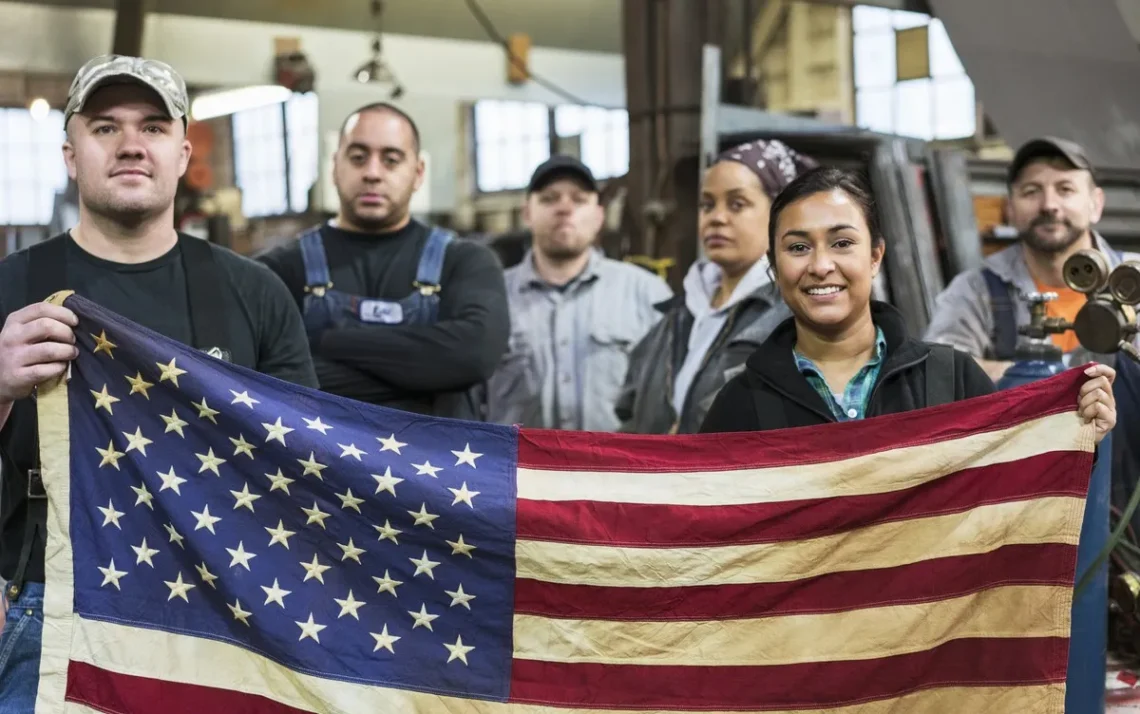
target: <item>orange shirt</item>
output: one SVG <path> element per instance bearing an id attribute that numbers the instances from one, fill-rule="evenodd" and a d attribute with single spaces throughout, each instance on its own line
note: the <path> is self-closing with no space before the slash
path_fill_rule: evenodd
<path id="1" fill-rule="evenodd" d="M 1067 287 L 1053 287 L 1036 283 L 1037 290 L 1042 293 L 1052 292 L 1057 294 L 1057 299 L 1046 304 L 1047 308 L 1046 312 L 1049 317 L 1059 317 L 1071 322 L 1075 321 L 1077 314 L 1085 304 L 1087 299 L 1086 295 L 1073 290 Z M 1081 346 L 1074 331 L 1070 330 L 1062 334 L 1051 335 L 1054 344 L 1066 354 Z"/>

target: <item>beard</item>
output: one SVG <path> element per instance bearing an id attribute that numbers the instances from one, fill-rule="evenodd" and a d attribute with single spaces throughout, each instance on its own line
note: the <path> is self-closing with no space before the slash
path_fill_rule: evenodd
<path id="1" fill-rule="evenodd" d="M 1080 240 L 1087 229 L 1076 227 L 1068 218 L 1063 218 L 1058 221 L 1042 216 L 1037 218 L 1021 233 L 1020 238 L 1032 249 L 1038 252 L 1050 254 L 1056 254 L 1063 253 Z M 1059 234 L 1050 236 L 1043 236 L 1037 232 L 1038 227 L 1060 224 L 1064 228 Z"/>
<path id="2" fill-rule="evenodd" d="M 166 200 L 155 194 L 119 196 L 114 191 L 97 189 L 86 193 L 81 192 L 82 201 L 86 209 L 93 214 L 105 217 L 121 225 L 136 225 L 159 213 L 172 203 L 172 199 Z"/>

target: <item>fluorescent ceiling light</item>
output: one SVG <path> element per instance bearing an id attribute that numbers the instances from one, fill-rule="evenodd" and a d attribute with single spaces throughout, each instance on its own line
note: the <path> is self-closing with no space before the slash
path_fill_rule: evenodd
<path id="1" fill-rule="evenodd" d="M 258 85 L 204 94 L 192 100 L 191 117 L 199 121 L 227 115 L 240 111 L 285 102 L 293 94 L 289 88 L 279 85 Z"/>

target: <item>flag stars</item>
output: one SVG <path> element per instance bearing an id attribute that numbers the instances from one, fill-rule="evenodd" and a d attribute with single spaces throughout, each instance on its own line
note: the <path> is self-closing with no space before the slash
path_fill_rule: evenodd
<path id="1" fill-rule="evenodd" d="M 266 443 L 276 440 L 283 446 L 286 446 L 285 436 L 295 429 L 282 425 L 280 416 L 275 423 L 271 424 L 267 423 L 262 423 L 262 425 L 267 431 Z"/>
<path id="2" fill-rule="evenodd" d="M 402 637 L 390 635 L 386 623 L 380 634 L 374 633 L 369 633 L 375 640 L 376 644 L 373 651 L 376 652 L 383 648 L 394 654 L 393 646 L 395 642 L 399 641 Z"/>
<path id="3" fill-rule="evenodd" d="M 429 461 L 426 461 L 422 464 L 412 464 L 417 470 L 417 475 L 427 475 L 438 479 L 437 473 L 442 470 L 441 468 L 432 466 Z"/>
<path id="4" fill-rule="evenodd" d="M 147 456 L 146 451 L 146 446 L 155 443 L 141 434 L 141 428 L 137 428 L 135 434 L 130 434 L 126 432 L 122 432 L 123 436 L 128 440 L 128 446 L 125 448 L 127 453 L 133 450 L 137 450 L 145 457 Z"/>
<path id="5" fill-rule="evenodd" d="M 434 526 L 431 522 L 440 517 L 436 514 L 431 514 L 426 511 L 426 503 L 422 503 L 420 512 L 408 511 L 409 515 L 413 516 L 415 519 L 414 525 L 426 525 L 434 530 Z"/>
<path id="6" fill-rule="evenodd" d="M 357 461 L 361 461 L 361 456 L 363 456 L 365 452 L 357 448 L 354 444 L 344 445 L 338 443 L 338 446 L 342 449 L 341 458 L 352 457 L 356 458 Z"/>
<path id="7" fill-rule="evenodd" d="M 310 525 L 315 523 L 325 530 L 324 520 L 328 518 L 330 514 L 322 511 L 315 500 L 312 509 L 302 508 L 302 511 L 309 517 L 305 525 Z"/>
<path id="8" fill-rule="evenodd" d="M 316 624 L 312 613 L 311 612 L 306 622 L 295 622 L 301 629 L 301 634 L 298 641 L 310 638 L 320 645 L 319 633 L 328 626 Z"/>
<path id="9" fill-rule="evenodd" d="M 207 419 L 217 426 L 217 422 L 215 418 L 220 412 L 209 407 L 204 396 L 200 403 L 190 402 L 198 411 L 198 415 L 200 419 Z"/>
<path id="10" fill-rule="evenodd" d="M 376 439 L 382 444 L 381 452 L 392 451 L 398 455 L 402 455 L 400 449 L 408 444 L 400 442 L 396 439 L 394 433 L 389 437 Z"/>
<path id="11" fill-rule="evenodd" d="M 377 483 L 375 494 L 379 494 L 384 491 L 388 491 L 391 495 L 396 496 L 395 485 L 402 483 L 404 479 L 398 478 L 392 476 L 390 467 L 386 467 L 384 475 L 371 474 Z"/>
<path id="12" fill-rule="evenodd" d="M 165 433 L 176 432 L 180 437 L 185 438 L 183 427 L 188 426 L 188 422 L 183 421 L 172 408 L 172 412 L 169 417 L 165 415 L 160 415 L 166 425 Z"/>
<path id="13" fill-rule="evenodd" d="M 187 482 L 186 480 L 176 475 L 172 466 L 167 473 L 157 472 L 157 474 L 162 480 L 162 485 L 159 491 L 172 490 L 180 497 L 180 485 Z"/>
<path id="14" fill-rule="evenodd" d="M 278 490 L 284 491 L 287 495 L 291 495 L 288 488 L 288 484 L 293 483 L 294 480 L 284 476 L 279 468 L 276 474 L 265 474 L 266 476 L 271 482 L 270 492 Z"/>
<path id="15" fill-rule="evenodd" d="M 279 588 L 278 579 L 275 578 L 272 587 L 260 586 L 267 596 L 264 605 L 268 605 L 273 602 L 278 603 L 283 610 L 284 608 L 284 598 L 293 592 Z"/>
<path id="16" fill-rule="evenodd" d="M 465 555 L 470 558 L 474 558 L 470 553 L 477 548 L 474 546 L 465 542 L 462 534 L 460 534 L 457 541 L 446 541 L 452 548 L 452 555 Z"/>
<path id="17" fill-rule="evenodd" d="M 108 339 L 105 331 L 101 331 L 101 333 L 97 336 L 93 334 L 89 333 L 96 342 L 92 352 L 96 355 L 102 352 L 107 354 L 112 359 L 114 359 L 112 350 L 119 347 Z"/>
<path id="18" fill-rule="evenodd" d="M 378 539 L 381 541 L 387 539 L 398 545 L 398 539 L 395 537 L 403 532 L 391 526 L 390 522 L 387 518 L 383 526 L 373 526 L 374 528 L 380 535 Z"/>
<path id="19" fill-rule="evenodd" d="M 240 565 L 250 572 L 249 561 L 257 555 L 244 551 L 243 541 L 239 541 L 239 545 L 237 549 L 226 549 L 232 558 L 230 565 L 231 568 Z"/>
<path id="20" fill-rule="evenodd" d="M 314 554 L 312 561 L 307 563 L 303 561 L 299 564 L 305 569 L 306 574 L 302 582 L 306 582 L 311 579 L 315 579 L 323 585 L 324 584 L 323 573 L 332 567 L 323 565 L 319 563 L 318 556 Z"/>
<path id="21" fill-rule="evenodd" d="M 119 398 L 112 396 L 108 391 L 106 383 L 100 393 L 93 390 L 89 390 L 92 395 L 95 399 L 95 409 L 97 410 L 101 408 L 106 410 L 109 414 L 113 416 L 113 410 L 112 405 L 120 401 Z"/>
<path id="22" fill-rule="evenodd" d="M 338 618 L 339 619 L 347 615 L 350 615 L 359 621 L 358 611 L 366 602 L 355 600 L 350 589 L 347 599 L 334 599 L 341 608 Z"/>
<path id="23" fill-rule="evenodd" d="M 346 560 L 351 559 L 360 564 L 362 563 L 358 557 L 366 551 L 355 546 L 352 538 L 350 538 L 348 544 L 337 544 L 343 553 L 342 562 Z"/>
<path id="24" fill-rule="evenodd" d="M 195 566 L 200 578 L 213 589 L 217 590 L 213 582 L 219 578 L 210 572 L 205 561 L 204 561 L 199 565 Z"/>
<path id="25" fill-rule="evenodd" d="M 198 473 L 202 473 L 208 471 L 212 471 L 216 476 L 221 477 L 220 473 L 217 467 L 222 464 L 226 463 L 226 460 L 214 455 L 211 447 L 206 455 L 200 454 L 195 454 L 202 464 Z"/>
<path id="26" fill-rule="evenodd" d="M 470 465 L 473 469 L 476 468 L 475 460 L 484 454 L 472 452 L 468 442 L 462 452 L 453 450 L 451 453 L 457 457 L 457 460 L 455 466 L 466 464 Z"/>
<path id="27" fill-rule="evenodd" d="M 166 381 L 170 381 L 177 388 L 179 388 L 178 377 L 188 373 L 176 366 L 176 359 L 172 358 L 171 362 L 166 365 L 159 363 L 156 364 L 160 370 L 160 375 L 159 379 L 160 383 Z"/>
<path id="28" fill-rule="evenodd" d="M 383 578 L 373 576 L 373 580 L 378 584 L 378 594 L 388 592 L 394 596 L 392 597 L 397 597 L 396 588 L 404 582 L 396 580 L 390 577 L 389 570 L 386 569 Z"/>
<path id="29" fill-rule="evenodd" d="M 414 619 L 413 630 L 419 627 L 424 627 L 430 631 L 434 631 L 432 627 L 431 622 L 438 618 L 440 615 L 429 614 L 426 610 L 426 603 L 421 605 L 421 609 L 418 613 L 414 611 L 407 611 Z"/>
<path id="30" fill-rule="evenodd" d="M 457 505 L 462 502 L 467 504 L 471 508 L 473 509 L 473 498 L 481 493 L 477 491 L 468 491 L 466 482 L 463 483 L 460 489 L 451 488 L 447 489 L 452 492 L 455 497 L 453 501 L 452 505 Z"/>
<path id="31" fill-rule="evenodd" d="M 109 566 L 105 568 L 101 566 L 98 566 L 99 571 L 103 574 L 104 578 L 101 584 L 101 588 L 112 584 L 116 589 L 121 591 L 119 580 L 128 573 L 125 571 L 120 571 L 116 570 L 114 560 L 111 559 Z"/>
<path id="32" fill-rule="evenodd" d="M 460 605 L 471 611 L 471 608 L 469 604 L 476 596 L 464 592 L 461 582 L 455 591 L 445 591 L 446 594 L 452 598 L 450 606 L 453 607 Z"/>
<path id="33" fill-rule="evenodd" d="M 254 459 L 253 450 L 257 447 L 245 441 L 243 434 L 239 434 L 239 438 L 235 439 L 231 437 L 229 439 L 235 448 L 233 456 L 237 456 L 243 454 L 247 455 L 250 459 Z"/>
<path id="34" fill-rule="evenodd" d="M 286 530 L 283 525 L 283 520 L 279 519 L 278 525 L 275 529 L 266 527 L 265 529 L 271 536 L 270 547 L 275 544 L 282 544 L 287 550 L 289 549 L 288 538 L 296 534 L 294 531 Z"/>
<path id="35" fill-rule="evenodd" d="M 315 459 L 315 453 L 311 451 L 308 460 L 297 459 L 298 461 L 304 468 L 303 476 L 310 475 L 310 474 L 314 475 L 319 479 L 323 481 L 322 473 L 320 472 L 328 466 L 318 463 Z"/>
<path id="36" fill-rule="evenodd" d="M 122 529 L 118 519 L 125 514 L 116 510 L 111 499 L 109 501 L 107 507 L 98 507 L 98 510 L 104 514 L 104 520 L 101 526 L 105 527 L 112 524 L 121 531 Z"/>
<path id="37" fill-rule="evenodd" d="M 222 519 L 211 515 L 207 503 L 202 512 L 195 512 L 191 511 L 192 515 L 197 519 L 197 523 L 194 529 L 196 531 L 205 528 L 212 534 L 217 535 L 213 526 Z"/>
<path id="38" fill-rule="evenodd" d="M 353 495 L 351 489 L 348 489 L 345 494 L 336 494 L 342 502 L 342 509 L 352 509 L 361 514 L 359 504 L 364 503 L 364 500 Z"/>
<path id="39" fill-rule="evenodd" d="M 231 605 L 227 604 L 236 621 L 239 621 L 247 626 L 250 626 L 248 619 L 252 614 L 251 612 L 243 610 L 240 603 L 240 600 L 235 600 L 235 604 Z"/>
<path id="40" fill-rule="evenodd" d="M 467 656 L 465 656 L 476 648 L 473 646 L 467 646 L 463 645 L 461 635 L 457 635 L 456 643 L 452 644 L 444 643 L 445 648 L 449 651 L 450 655 L 447 661 L 449 663 L 454 660 L 459 659 L 464 665 L 468 665 Z"/>
<path id="41" fill-rule="evenodd" d="M 239 393 L 234 390 L 229 390 L 234 397 L 230 405 L 243 404 L 253 409 L 255 404 L 261 403 L 259 401 L 250 397 L 247 390 Z"/>
<path id="42" fill-rule="evenodd" d="M 180 571 L 175 581 L 164 581 L 167 586 L 171 591 L 167 601 L 173 600 L 176 596 L 189 603 L 187 593 L 192 589 L 196 587 L 194 584 L 184 582 Z"/>
<path id="43" fill-rule="evenodd" d="M 408 559 L 417 567 L 413 577 L 423 574 L 434 580 L 433 569 L 441 563 L 430 560 L 425 549 L 420 559 L 412 558 Z"/>
<path id="44" fill-rule="evenodd" d="M 175 543 L 185 550 L 185 547 L 183 543 L 184 537 L 180 535 L 173 525 L 174 524 L 169 523 L 164 525 L 164 527 L 170 537 L 168 542 Z"/>
<path id="45" fill-rule="evenodd" d="M 143 483 L 140 487 L 131 486 L 131 488 L 137 495 L 135 506 L 146 505 L 152 512 L 154 509 L 152 502 L 153 496 L 149 491 L 145 483 Z"/>
<path id="46" fill-rule="evenodd" d="M 131 546 L 132 550 L 136 553 L 137 558 L 136 565 L 145 563 L 154 569 L 152 557 L 160 552 L 160 551 L 148 547 L 146 538 L 143 538 L 142 543 L 138 546 Z"/>
<path id="47" fill-rule="evenodd" d="M 230 491 L 231 495 L 236 499 L 234 510 L 244 507 L 254 513 L 253 501 L 261 498 L 261 495 L 250 493 L 248 484 L 243 484 L 243 491 Z"/>
<path id="48" fill-rule="evenodd" d="M 302 417 L 303 421 L 305 421 L 307 428 L 318 431 L 323 435 L 327 435 L 328 430 L 332 429 L 332 427 L 322 423 L 319 417 L 313 420 Z"/>
<path id="49" fill-rule="evenodd" d="M 148 389 L 155 385 L 147 381 L 142 377 L 141 372 L 136 372 L 136 377 L 124 376 L 131 386 L 131 390 L 129 395 L 133 395 L 140 392 L 148 401 L 149 399 Z"/>
<path id="50" fill-rule="evenodd" d="M 125 456 L 125 452 L 120 452 L 115 449 L 112 439 L 105 450 L 96 446 L 96 449 L 102 458 L 99 467 L 101 468 L 108 465 L 112 466 L 117 470 L 121 470 L 117 460 Z"/>

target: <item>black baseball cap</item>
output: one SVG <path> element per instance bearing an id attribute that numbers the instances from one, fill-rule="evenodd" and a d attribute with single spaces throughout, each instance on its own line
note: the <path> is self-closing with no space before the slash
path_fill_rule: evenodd
<path id="1" fill-rule="evenodd" d="M 1007 181 L 1011 186 L 1026 166 L 1034 160 L 1046 157 L 1054 157 L 1063 158 L 1077 169 L 1088 171 L 1095 175 L 1094 169 L 1083 147 L 1076 143 L 1062 138 L 1047 136 L 1033 139 L 1027 142 L 1018 149 L 1009 167 Z"/>
<path id="2" fill-rule="evenodd" d="M 581 161 L 571 156 L 565 155 L 555 155 L 538 166 L 533 173 L 527 188 L 527 194 L 541 190 L 558 178 L 574 178 L 580 181 L 589 191 L 597 193 L 599 189 L 596 179 L 590 169 Z"/>

